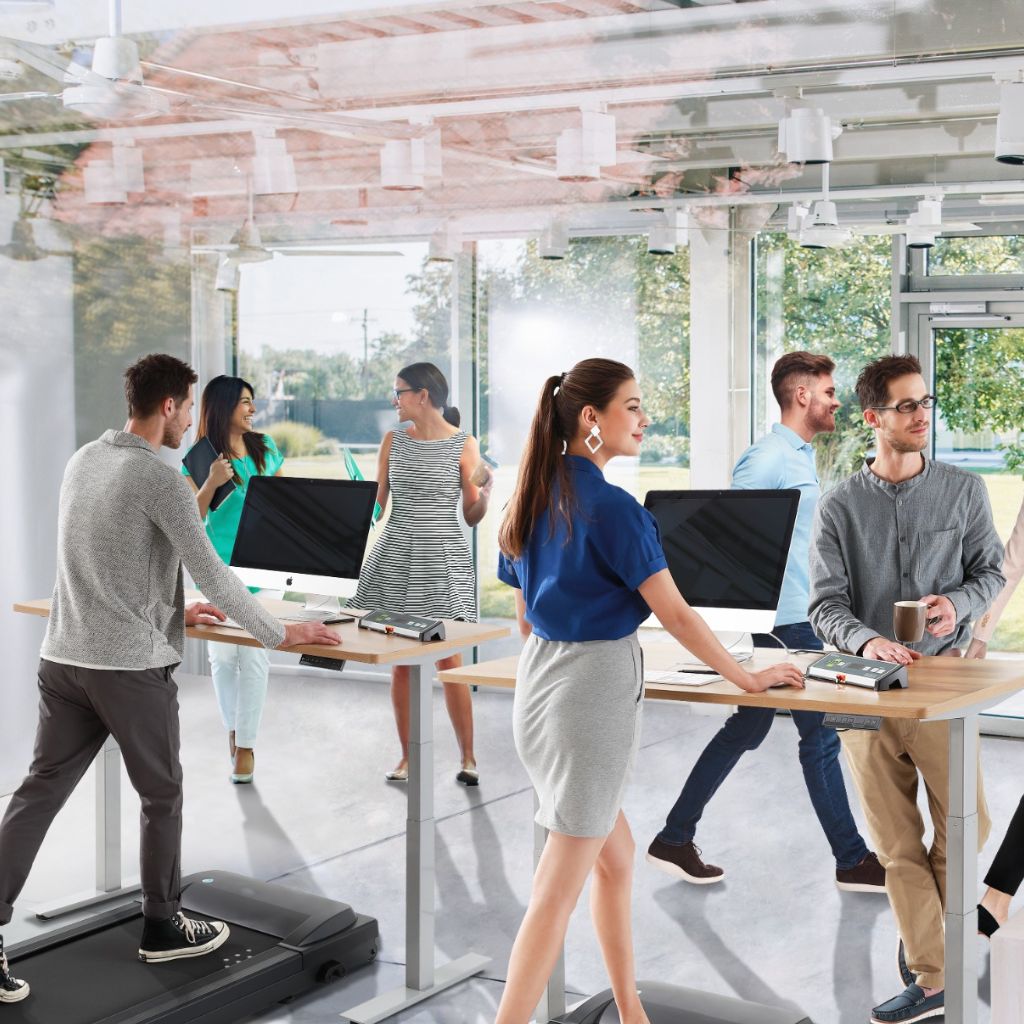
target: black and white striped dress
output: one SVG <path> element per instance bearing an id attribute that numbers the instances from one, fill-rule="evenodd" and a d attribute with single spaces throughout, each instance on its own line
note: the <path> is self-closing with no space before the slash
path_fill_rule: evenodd
<path id="1" fill-rule="evenodd" d="M 390 611 L 477 622 L 475 576 L 470 549 L 457 514 L 461 495 L 460 459 L 468 436 L 462 431 L 442 440 L 416 440 L 402 430 L 394 431 L 388 461 L 391 512 L 383 533 L 371 550 L 362 568 L 356 596 L 349 603 L 358 609 Z"/>

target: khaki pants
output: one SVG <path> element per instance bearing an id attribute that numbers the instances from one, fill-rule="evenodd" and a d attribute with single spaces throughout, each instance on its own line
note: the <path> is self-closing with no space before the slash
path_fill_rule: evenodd
<path id="1" fill-rule="evenodd" d="M 886 889 L 905 949 L 907 963 L 922 987 L 944 988 L 944 944 L 943 921 L 946 891 L 946 853 L 949 800 L 948 723 L 924 723 L 913 720 L 883 719 L 880 732 L 850 731 L 842 733 L 842 742 L 880 860 L 886 868 Z M 985 800 L 980 763 L 978 767 L 978 829 L 979 849 L 988 837 L 991 824 Z M 925 828 L 917 803 L 919 773 L 924 782 L 934 835 L 930 850 L 923 843 Z"/>

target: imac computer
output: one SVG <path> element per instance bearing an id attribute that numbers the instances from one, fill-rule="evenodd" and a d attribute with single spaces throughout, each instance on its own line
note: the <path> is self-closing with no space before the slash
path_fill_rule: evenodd
<path id="1" fill-rule="evenodd" d="M 308 607 L 313 607 L 315 595 L 347 599 L 355 594 L 377 494 L 377 482 L 256 476 L 250 479 L 230 564 L 243 583 L 249 586 L 305 593 Z"/>
<path id="2" fill-rule="evenodd" d="M 725 634 L 768 633 L 773 629 L 800 496 L 797 489 L 776 490 L 704 490 L 650 491 L 644 504 L 658 522 L 670 574 L 686 601 L 702 616 L 727 647 L 735 648 L 737 640 Z"/>

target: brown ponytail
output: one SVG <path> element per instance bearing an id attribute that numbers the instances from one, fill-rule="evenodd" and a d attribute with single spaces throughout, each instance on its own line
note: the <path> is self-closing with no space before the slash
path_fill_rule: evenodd
<path id="1" fill-rule="evenodd" d="M 575 504 L 571 478 L 562 455 L 563 449 L 580 431 L 579 417 L 584 407 L 590 405 L 601 411 L 606 408 L 624 382 L 634 379 L 635 375 L 629 367 L 619 362 L 601 358 L 582 360 L 565 374 L 549 377 L 543 385 L 521 462 L 518 480 L 500 528 L 498 538 L 500 550 L 511 559 L 521 556 L 538 521 L 546 513 L 553 531 L 556 513 L 564 519 L 570 536 L 572 531 L 572 514 Z"/>

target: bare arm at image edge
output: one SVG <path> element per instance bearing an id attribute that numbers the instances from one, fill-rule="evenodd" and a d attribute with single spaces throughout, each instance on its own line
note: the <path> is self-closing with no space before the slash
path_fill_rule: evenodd
<path id="1" fill-rule="evenodd" d="M 1005 548 L 1003 563 L 1003 574 L 1007 581 L 991 606 L 977 621 L 973 633 L 972 642 L 976 641 L 987 644 L 991 638 L 1006 607 L 1024 575 L 1024 503 L 1022 505 Z"/>

